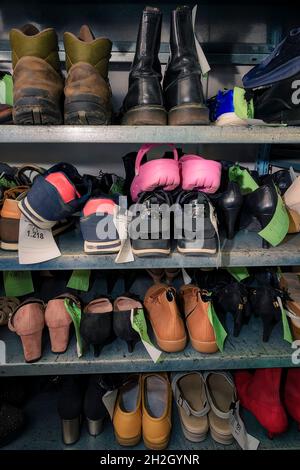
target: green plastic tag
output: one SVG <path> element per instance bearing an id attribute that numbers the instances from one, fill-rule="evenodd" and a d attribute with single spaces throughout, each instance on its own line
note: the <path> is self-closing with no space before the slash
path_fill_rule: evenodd
<path id="1" fill-rule="evenodd" d="M 31 273 L 30 271 L 4 271 L 3 275 L 5 294 L 9 297 L 17 297 L 25 295 L 34 292 L 34 288 Z"/>
<path id="2" fill-rule="evenodd" d="M 64 304 L 66 308 L 67 311 L 72 319 L 74 326 L 76 335 L 77 345 L 77 353 L 78 357 L 81 357 L 83 353 L 82 350 L 82 341 L 80 333 L 81 313 L 81 308 L 75 303 L 69 299 L 65 299 Z"/>
<path id="3" fill-rule="evenodd" d="M 7 104 L 11 106 L 13 105 L 13 78 L 11 75 L 7 74 L 5 76 L 4 74 L 3 80 L 5 84 L 5 100 L 6 98 L 5 104 Z"/>
<path id="4" fill-rule="evenodd" d="M 8 189 L 16 187 L 18 185 L 15 182 L 7 180 L 4 176 L 0 178 L 0 186 L 6 188 L 4 189 Z"/>
<path id="5" fill-rule="evenodd" d="M 242 88 L 238 87 L 234 87 L 233 96 L 234 107 L 234 111 L 237 116 L 242 119 L 253 119 L 254 117 L 254 108 L 253 99 L 246 101 L 245 96 L 246 90 Z"/>
<path id="6" fill-rule="evenodd" d="M 289 324 L 287 317 L 286 311 L 283 306 L 282 301 L 280 297 L 277 297 L 277 300 L 279 304 L 281 310 L 282 316 L 283 336 L 284 340 L 290 343 L 291 345 L 293 342 L 293 340 Z"/>
<path id="7" fill-rule="evenodd" d="M 259 235 L 267 241 L 273 246 L 279 245 L 288 233 L 289 225 L 289 219 L 287 211 L 282 198 L 278 194 L 278 200 L 275 212 L 273 217 L 269 223 L 264 229 L 259 232 Z"/>
<path id="8" fill-rule="evenodd" d="M 231 268 L 227 268 L 227 270 L 237 281 L 241 281 L 244 279 L 248 278 L 250 275 L 246 267 L 231 267 Z"/>
<path id="9" fill-rule="evenodd" d="M 131 321 L 132 328 L 138 333 L 147 351 L 155 363 L 159 362 L 162 352 L 156 348 L 151 341 L 148 334 L 147 330 L 147 326 L 145 318 L 143 309 L 139 309 L 135 310 L 132 310 Z"/>
<path id="10" fill-rule="evenodd" d="M 109 194 L 113 195 L 114 194 L 124 194 L 124 179 L 118 177 L 114 183 L 112 185 L 109 191 Z"/>
<path id="11" fill-rule="evenodd" d="M 68 282 L 67 287 L 86 292 L 89 290 L 90 270 L 73 270 L 72 274 Z"/>
<path id="12" fill-rule="evenodd" d="M 215 333 L 217 346 L 222 353 L 224 348 L 224 343 L 227 336 L 227 334 L 216 313 L 213 305 L 212 302 L 209 302 L 208 317 L 210 322 L 213 327 Z"/>
<path id="13" fill-rule="evenodd" d="M 241 169 L 239 165 L 235 165 L 231 167 L 230 166 L 228 173 L 230 182 L 231 181 L 233 181 L 237 183 L 240 187 L 242 194 L 247 194 L 254 191 L 255 190 L 259 187 L 258 185 L 247 170 L 245 169 L 246 170 Z"/>

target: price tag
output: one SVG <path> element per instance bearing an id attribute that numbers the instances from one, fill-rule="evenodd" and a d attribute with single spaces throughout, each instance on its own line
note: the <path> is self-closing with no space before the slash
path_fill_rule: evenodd
<path id="1" fill-rule="evenodd" d="M 107 391 L 103 397 L 102 396 L 102 401 L 108 412 L 110 416 L 111 420 L 113 420 L 114 409 L 118 394 L 118 390 L 116 388 L 115 390 Z"/>
<path id="2" fill-rule="evenodd" d="M 236 401 L 234 409 L 230 411 L 229 422 L 232 432 L 233 437 L 238 443 L 243 450 L 256 450 L 261 442 L 253 436 L 247 433 L 245 426 L 240 416 L 239 411 L 239 402 Z"/>
<path id="3" fill-rule="evenodd" d="M 288 324 L 287 314 L 283 306 L 282 301 L 280 297 L 277 297 L 277 300 L 279 305 L 281 309 L 282 316 L 283 336 L 284 340 L 291 344 L 293 343 L 293 340 L 292 335 L 290 329 L 289 322 Z"/>
<path id="4" fill-rule="evenodd" d="M 143 309 L 136 309 L 138 310 L 131 309 L 131 323 L 132 327 L 139 335 L 143 344 L 154 363 L 158 362 L 163 351 L 158 350 L 152 343 L 148 335 L 146 322 Z"/>
<path id="5" fill-rule="evenodd" d="M 76 290 L 81 290 L 79 291 L 87 292 L 89 289 L 90 274 L 91 270 L 73 270 L 72 274 L 68 282 L 67 286 L 68 288 L 72 288 Z"/>
<path id="6" fill-rule="evenodd" d="M 182 274 L 183 280 L 185 285 L 191 284 L 192 280 L 190 276 L 189 276 L 187 272 L 183 267 L 182 269 Z"/>
<path id="7" fill-rule="evenodd" d="M 0 365 L 2 365 L 6 364 L 6 343 L 2 340 L 0 340 Z"/>
<path id="8" fill-rule="evenodd" d="M 276 246 L 280 244 L 288 233 L 289 225 L 289 217 L 285 206 L 282 199 L 279 194 L 276 209 L 274 214 L 270 222 L 264 229 L 259 232 L 259 235 L 272 245 L 272 246 Z"/>
<path id="9" fill-rule="evenodd" d="M 216 313 L 213 305 L 212 302 L 209 302 L 208 317 L 210 322 L 213 327 L 216 338 L 216 342 L 218 347 L 221 352 L 223 352 L 224 347 L 224 343 L 227 336 L 227 334 Z"/>
<path id="10" fill-rule="evenodd" d="M 55 241 L 51 230 L 43 230 L 38 228 L 26 219 L 22 213 L 20 221 L 19 234 L 19 264 L 32 264 L 39 263 L 59 257 L 61 253 Z"/>
<path id="11" fill-rule="evenodd" d="M 243 169 L 241 169 L 239 165 L 235 165 L 231 167 L 230 167 L 228 171 L 229 179 L 231 181 L 233 181 L 237 183 L 240 187 L 241 191 L 243 195 L 252 192 L 258 188 L 259 187 L 248 171 L 249 170 Z"/>
<path id="12" fill-rule="evenodd" d="M 250 276 L 247 268 L 241 267 L 230 267 L 232 268 L 227 268 L 227 271 L 239 282 L 249 277 Z"/>
<path id="13" fill-rule="evenodd" d="M 64 304 L 67 311 L 71 317 L 74 325 L 76 335 L 77 345 L 77 354 L 79 358 L 81 357 L 83 353 L 82 348 L 82 341 L 80 333 L 81 312 L 81 308 L 74 302 L 69 299 L 65 299 Z"/>
<path id="14" fill-rule="evenodd" d="M 7 297 L 17 297 L 25 295 L 34 292 L 34 288 L 31 273 L 30 271 L 4 271 L 3 276 L 5 293 Z"/>

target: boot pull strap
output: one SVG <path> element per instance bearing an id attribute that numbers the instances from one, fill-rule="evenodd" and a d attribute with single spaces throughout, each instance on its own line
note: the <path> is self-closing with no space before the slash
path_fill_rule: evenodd
<path id="1" fill-rule="evenodd" d="M 163 145 L 161 144 L 144 144 L 140 149 L 138 152 L 136 159 L 135 166 L 135 176 L 139 175 L 140 166 L 143 158 L 151 149 Z M 172 144 L 166 144 L 173 150 L 174 160 L 178 162 L 178 153 L 176 147 Z"/>

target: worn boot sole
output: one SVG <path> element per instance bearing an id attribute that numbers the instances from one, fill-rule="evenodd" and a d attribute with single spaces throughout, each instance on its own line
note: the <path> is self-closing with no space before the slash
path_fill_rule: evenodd
<path id="1" fill-rule="evenodd" d="M 167 113 L 163 106 L 138 106 L 133 108 L 126 112 L 122 120 L 122 125 L 134 125 L 132 126 L 141 125 L 167 125 Z"/>
<path id="2" fill-rule="evenodd" d="M 111 122 L 112 113 L 103 103 L 100 97 L 92 95 L 84 94 L 86 95 L 79 95 L 73 98 L 66 98 L 64 108 L 64 123 L 68 125 L 109 125 Z"/>
<path id="3" fill-rule="evenodd" d="M 210 125 L 209 115 L 209 111 L 207 107 L 203 105 L 195 104 L 190 104 L 188 105 L 180 105 L 173 108 L 169 111 L 168 116 L 168 124 L 173 126 L 196 125 Z"/>
<path id="4" fill-rule="evenodd" d="M 54 125 L 63 124 L 62 115 L 58 105 L 56 103 L 49 99 L 47 92 L 39 89 L 28 89 L 24 91 L 24 95 L 15 102 L 13 110 L 13 120 L 15 124 L 24 125 Z"/>

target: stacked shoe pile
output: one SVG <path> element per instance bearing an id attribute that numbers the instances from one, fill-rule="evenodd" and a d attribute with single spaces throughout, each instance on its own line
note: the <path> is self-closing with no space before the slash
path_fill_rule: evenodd
<path id="1" fill-rule="evenodd" d="M 288 34 L 275 48 L 272 53 L 259 64 L 250 70 L 243 78 L 244 89 L 237 87 L 233 89 L 219 91 L 217 95 L 207 102 L 210 109 L 210 119 L 218 125 L 247 125 L 251 124 L 258 125 L 271 124 L 300 125 L 299 77 L 300 71 L 299 63 L 300 45 L 300 28 L 294 28 Z"/>

